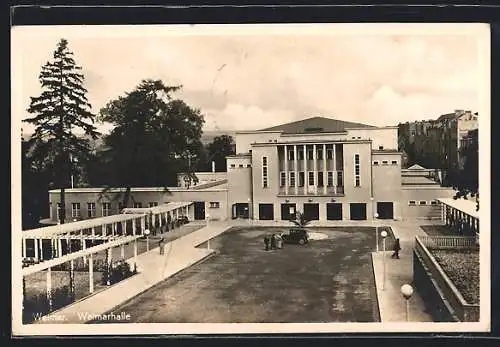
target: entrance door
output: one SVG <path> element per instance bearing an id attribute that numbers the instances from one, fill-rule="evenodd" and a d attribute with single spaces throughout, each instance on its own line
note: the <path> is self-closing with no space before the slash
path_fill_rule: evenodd
<path id="1" fill-rule="evenodd" d="M 394 211 L 393 202 L 377 202 L 377 212 L 379 216 L 380 219 L 393 219 L 394 217 Z"/>
<path id="2" fill-rule="evenodd" d="M 236 218 L 243 218 L 248 219 L 249 217 L 249 204 L 247 203 L 237 203 L 233 205 L 233 219 Z"/>
<path id="3" fill-rule="evenodd" d="M 296 208 L 296 204 L 292 204 L 284 203 L 286 204 L 281 204 L 281 219 L 284 220 L 288 220 L 295 219 Z"/>
<path id="4" fill-rule="evenodd" d="M 327 203 L 327 220 L 342 220 L 342 203 Z"/>
<path id="5" fill-rule="evenodd" d="M 304 203 L 304 216 L 306 220 L 319 220 L 319 204 L 317 203 Z"/>
<path id="6" fill-rule="evenodd" d="M 197 220 L 205 220 L 205 202 L 203 201 L 196 201 L 194 204 L 194 219 Z"/>
<path id="7" fill-rule="evenodd" d="M 366 214 L 366 203 L 351 203 L 350 206 L 350 219 L 353 220 L 365 220 L 367 219 Z"/>
<path id="8" fill-rule="evenodd" d="M 274 211 L 273 204 L 259 204 L 259 219 L 262 220 L 273 220 L 274 218 Z"/>

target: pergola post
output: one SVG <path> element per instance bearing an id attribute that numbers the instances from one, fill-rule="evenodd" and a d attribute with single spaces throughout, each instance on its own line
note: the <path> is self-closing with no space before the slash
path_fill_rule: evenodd
<path id="1" fill-rule="evenodd" d="M 136 221 L 134 218 L 132 221 L 132 232 L 135 237 L 136 234 Z"/>
<path id="2" fill-rule="evenodd" d="M 57 241 L 57 256 L 60 257 L 62 256 L 62 240 L 60 236 L 58 236 Z"/>
<path id="3" fill-rule="evenodd" d="M 70 296 L 71 300 L 74 300 L 75 298 L 75 280 L 74 263 L 74 259 L 70 260 Z"/>
<path id="4" fill-rule="evenodd" d="M 26 240 L 23 236 L 22 241 L 22 258 L 26 258 Z"/>
<path id="5" fill-rule="evenodd" d="M 112 237 L 114 237 L 116 233 L 116 224 L 118 224 L 113 222 L 112 225 Z"/>
<path id="6" fill-rule="evenodd" d="M 141 219 L 141 234 L 143 234 L 145 229 L 145 221 L 146 217 L 144 216 L 142 216 Z"/>
<path id="7" fill-rule="evenodd" d="M 40 261 L 43 261 L 44 260 L 43 255 L 43 238 L 41 238 L 40 241 Z"/>
<path id="8" fill-rule="evenodd" d="M 112 258 L 112 247 L 111 247 L 109 248 L 108 248 L 106 252 L 107 252 L 106 263 L 107 267 L 106 276 L 107 276 L 106 281 L 106 283 L 109 287 L 110 283 Z"/>
<path id="9" fill-rule="evenodd" d="M 125 257 L 124 250 L 124 244 L 121 244 L 120 249 L 120 254 L 122 261 Z"/>
<path id="10" fill-rule="evenodd" d="M 83 229 L 81 234 L 82 240 L 81 239 L 82 250 L 86 250 L 86 238 L 84 234 L 83 233 Z M 84 264 L 87 264 L 87 256 L 83 256 L 83 260 Z"/>
<path id="11" fill-rule="evenodd" d="M 92 252 L 89 256 L 89 292 L 92 293 L 93 293 L 94 289 L 94 285 L 93 280 L 94 282 L 93 269 L 93 255 Z"/>
<path id="12" fill-rule="evenodd" d="M 34 250 L 35 254 L 34 255 L 35 261 L 38 261 L 39 260 L 38 245 L 38 239 L 36 238 L 32 239 L 34 240 Z"/>
<path id="13" fill-rule="evenodd" d="M 53 311 L 52 310 L 53 303 L 52 300 L 52 291 L 51 272 L 51 267 L 48 267 L 46 273 L 46 287 L 47 291 L 46 292 L 48 305 L 49 307 L 49 312 Z"/>
<path id="14" fill-rule="evenodd" d="M 127 235 L 126 234 L 126 222 L 125 225 L 123 221 L 120 221 L 121 229 L 121 236 Z"/>

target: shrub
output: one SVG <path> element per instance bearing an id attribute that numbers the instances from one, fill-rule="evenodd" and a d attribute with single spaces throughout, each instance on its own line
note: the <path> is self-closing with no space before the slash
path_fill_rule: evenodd
<path id="1" fill-rule="evenodd" d="M 102 279 L 102 284 L 107 285 L 108 273 L 109 270 L 109 279 L 110 285 L 117 283 L 131 276 L 137 272 L 136 268 L 133 270 L 131 270 L 129 263 L 121 260 L 114 263 L 112 263 L 109 269 L 105 268 Z"/>

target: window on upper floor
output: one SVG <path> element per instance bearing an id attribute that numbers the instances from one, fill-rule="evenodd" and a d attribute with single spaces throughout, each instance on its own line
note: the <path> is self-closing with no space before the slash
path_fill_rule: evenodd
<path id="1" fill-rule="evenodd" d="M 308 149 L 307 152 L 307 159 L 309 160 L 313 160 L 313 155 L 314 151 L 312 149 Z"/>
<path id="2" fill-rule="evenodd" d="M 387 160 L 383 160 L 382 163 L 382 165 L 388 165 L 388 161 Z"/>
<path id="3" fill-rule="evenodd" d="M 235 164 L 231 164 L 230 166 L 231 168 L 235 168 Z"/>
<path id="4" fill-rule="evenodd" d="M 419 205 L 426 205 L 427 203 L 427 201 L 419 201 Z"/>
<path id="5" fill-rule="evenodd" d="M 385 148 L 383 146 L 379 146 L 378 148 L 379 150 L 383 150 Z"/>
<path id="6" fill-rule="evenodd" d="M 390 164 L 394 165 L 397 165 L 399 163 L 395 160 L 394 160 L 390 162 L 392 163 Z"/>
<path id="7" fill-rule="evenodd" d="M 380 164 L 379 163 L 378 161 L 374 161 L 373 164 L 374 165 L 376 166 Z"/>
<path id="8" fill-rule="evenodd" d="M 317 148 L 317 158 L 318 160 L 322 160 L 323 158 L 323 151 L 320 147 L 318 150 Z"/>
<path id="9" fill-rule="evenodd" d="M 333 159 L 333 149 L 327 149 L 326 153 L 327 155 L 327 157 L 325 158 L 329 159 Z"/>
<path id="10" fill-rule="evenodd" d="M 209 208 L 220 208 L 220 202 L 210 202 L 209 204 Z"/>
<path id="11" fill-rule="evenodd" d="M 96 216 L 96 206 L 95 202 L 89 202 L 88 204 L 87 202 L 88 218 L 92 218 Z"/>
<path id="12" fill-rule="evenodd" d="M 304 154 L 303 149 L 298 149 L 297 152 L 297 156 L 298 160 L 304 160 Z"/>
<path id="13" fill-rule="evenodd" d="M 158 202 L 149 202 L 149 207 L 154 207 L 158 206 Z"/>
<path id="14" fill-rule="evenodd" d="M 289 150 L 288 153 L 288 160 L 294 160 L 294 150 Z"/>
<path id="15" fill-rule="evenodd" d="M 284 172 L 280 172 L 280 187 L 284 187 L 286 184 L 286 173 Z"/>
<path id="16" fill-rule="evenodd" d="M 289 175 L 289 183 L 290 187 L 294 187 L 295 185 L 295 172 L 290 172 Z"/>
<path id="17" fill-rule="evenodd" d="M 72 203 L 72 218 L 76 218 L 80 217 L 80 203 Z"/>
<path id="18" fill-rule="evenodd" d="M 301 171 L 303 172 L 299 172 L 299 176 L 298 185 L 299 187 L 303 187 L 305 183 L 305 172 Z"/>
<path id="19" fill-rule="evenodd" d="M 109 216 L 110 214 L 111 207 L 111 203 L 109 202 L 106 202 L 102 203 L 102 216 Z"/>
<path id="20" fill-rule="evenodd" d="M 239 164 L 239 168 L 243 168 L 245 166 L 243 164 Z"/>
<path id="21" fill-rule="evenodd" d="M 332 187 L 333 185 L 333 173 L 334 172 L 331 171 L 327 172 L 327 185 L 328 187 Z"/>
<path id="22" fill-rule="evenodd" d="M 308 185 L 310 186 L 314 186 L 315 182 L 314 172 L 313 171 L 309 171 L 308 174 Z"/>
<path id="23" fill-rule="evenodd" d="M 134 202 L 133 207 L 136 208 L 142 208 L 142 203 L 140 202 Z"/>
<path id="24" fill-rule="evenodd" d="M 409 203 L 409 205 L 416 205 L 416 201 L 412 200 L 410 200 Z"/>

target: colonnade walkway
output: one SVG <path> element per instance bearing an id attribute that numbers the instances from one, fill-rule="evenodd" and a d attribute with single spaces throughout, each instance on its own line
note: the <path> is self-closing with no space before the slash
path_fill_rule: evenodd
<path id="1" fill-rule="evenodd" d="M 136 264 L 139 273 L 91 296 L 85 298 L 50 314 L 63 318 L 56 323 L 71 323 L 75 324 L 88 322 L 94 315 L 102 315 L 128 300 L 145 291 L 165 279 L 198 262 L 211 255 L 214 251 L 207 248 L 195 248 L 199 245 L 221 234 L 232 226 L 226 222 L 210 221 L 206 226 L 165 244 L 165 255 L 160 255 L 158 247 L 137 256 Z M 50 319 L 42 320 L 34 322 L 40 324 L 48 324 L 55 322 Z M 132 264 L 132 260 L 127 260 Z"/>

